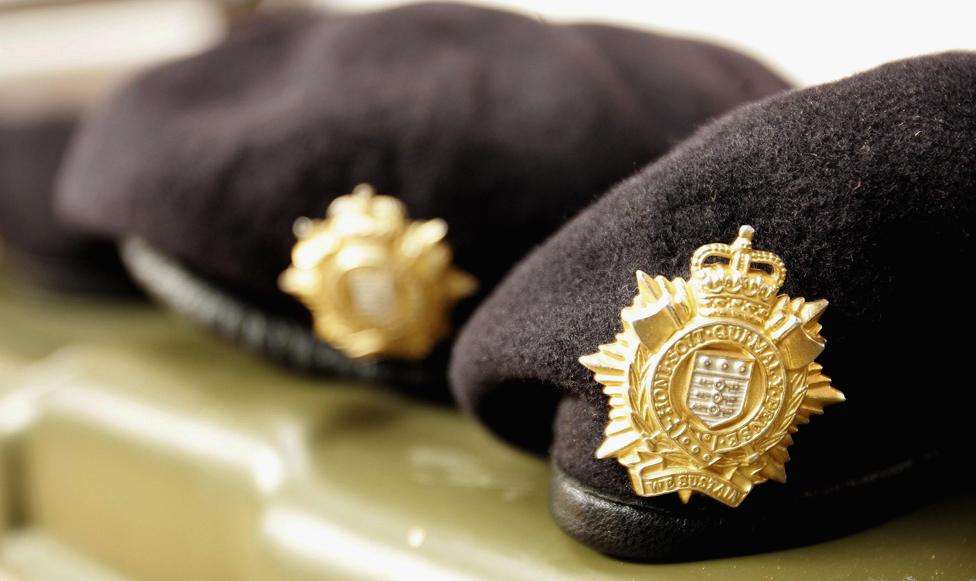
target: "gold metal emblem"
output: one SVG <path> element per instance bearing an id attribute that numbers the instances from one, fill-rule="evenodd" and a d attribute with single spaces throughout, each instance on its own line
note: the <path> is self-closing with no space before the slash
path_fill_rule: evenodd
<path id="1" fill-rule="evenodd" d="M 451 306 L 474 292 L 477 286 L 474 277 L 452 266 L 452 251 L 446 242 L 447 224 L 443 220 L 411 221 L 407 217 L 404 205 L 392 196 L 376 195 L 371 186 L 363 184 L 356 187 L 352 193 L 335 199 L 329 206 L 325 220 L 299 219 L 294 226 L 297 242 L 292 253 L 292 265 L 280 276 L 279 287 L 301 300 L 313 314 L 315 331 L 318 336 L 350 357 L 386 356 L 407 359 L 422 359 L 449 330 Z"/>
<path id="2" fill-rule="evenodd" d="M 604 442 L 596 452 L 597 458 L 614 458 L 628 469 L 634 491 L 643 497 L 676 492 L 684 503 L 697 491 L 735 508 L 756 485 L 770 479 L 785 483 L 792 434 L 826 405 L 844 401 L 844 395 L 834 387 L 815 360 L 825 347 L 819 320 L 828 303 L 824 300 L 810 301 L 777 294 L 786 277 L 786 266 L 777 254 L 752 249 L 753 227 L 742 226 L 733 244 L 710 244 L 700 247 L 690 259 L 690 280 L 654 278 L 637 271 L 638 293 L 631 306 L 621 310 L 623 329 L 612 343 L 599 346 L 599 352 L 579 358 L 581 363 L 594 372 L 596 381 L 604 385 L 611 409 Z"/>

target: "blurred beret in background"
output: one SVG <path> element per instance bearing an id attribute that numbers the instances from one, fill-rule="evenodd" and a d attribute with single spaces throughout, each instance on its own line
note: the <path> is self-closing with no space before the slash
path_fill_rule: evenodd
<path id="1" fill-rule="evenodd" d="M 114 244 L 67 225 L 56 216 L 54 208 L 54 185 L 58 169 L 77 122 L 75 114 L 64 112 L 26 118 L 11 118 L 0 121 L 0 237 L 6 245 L 5 252 L 13 268 L 32 282 L 52 290 L 91 293 L 130 293 L 133 288 L 119 260 Z"/>
<path id="2" fill-rule="evenodd" d="M 300 368 L 406 385 L 443 394 L 449 342 L 419 362 L 379 358 L 351 360 L 312 335 L 311 318 L 302 305 L 277 287 L 295 241 L 291 226 L 298 217 L 320 218 L 331 201 L 363 182 L 401 200 L 413 220 L 444 219 L 456 266 L 479 281 L 479 294 L 459 305 L 453 316 L 458 324 L 522 255 L 610 186 L 666 150 L 705 121 L 733 107 L 786 88 L 784 81 L 747 57 L 709 44 L 604 26 L 557 26 L 505 12 L 459 5 L 424 4 L 359 15 L 284 14 L 242 27 L 215 49 L 142 75 L 84 121 L 59 183 L 59 211 L 70 224 L 88 232 L 124 241 L 123 257 L 137 281 L 165 303 L 246 346 Z"/>

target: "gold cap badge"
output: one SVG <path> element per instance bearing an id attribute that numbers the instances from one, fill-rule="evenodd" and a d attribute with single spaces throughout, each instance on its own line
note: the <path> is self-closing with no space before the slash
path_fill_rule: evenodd
<path id="1" fill-rule="evenodd" d="M 581 363 L 595 373 L 595 380 L 604 385 L 611 409 L 604 442 L 596 452 L 598 458 L 614 458 L 628 469 L 635 493 L 644 497 L 676 492 L 685 503 L 697 491 L 735 508 L 756 485 L 770 479 L 783 482 L 793 433 L 826 405 L 844 401 L 844 395 L 834 387 L 815 360 L 826 346 L 818 320 L 827 306 L 826 300 L 810 301 L 777 294 L 785 280 L 786 266 L 777 254 L 752 249 L 753 227 L 742 226 L 734 243 L 701 246 L 691 257 L 690 280 L 652 277 L 637 271 L 638 293 L 631 306 L 621 310 L 623 329 L 612 343 L 599 346 L 599 352 L 579 358 Z"/>
<path id="2" fill-rule="evenodd" d="M 292 252 L 292 264 L 280 277 L 279 284 L 282 290 L 299 298 L 313 314 L 315 334 L 350 357 L 385 356 L 407 359 L 421 359 L 449 331 L 451 307 L 459 300 L 473 293 L 477 286 L 474 278 L 452 266 L 452 252 L 445 240 L 448 225 L 442 220 L 412 221 L 407 218 L 404 205 L 392 196 L 376 195 L 371 185 L 356 186 L 352 194 L 339 197 L 330 204 L 325 220 L 298 219 L 294 227 L 298 240 Z"/>

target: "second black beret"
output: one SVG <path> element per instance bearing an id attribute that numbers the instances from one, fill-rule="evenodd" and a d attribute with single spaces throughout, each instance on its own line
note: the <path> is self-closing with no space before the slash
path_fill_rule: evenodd
<path id="1" fill-rule="evenodd" d="M 413 219 L 444 218 L 457 265 L 478 278 L 483 297 L 517 259 L 601 191 L 657 155 L 702 122 L 738 104 L 784 88 L 781 79 L 745 57 L 707 44 L 606 27 L 553 25 L 505 12 L 459 5 L 426 4 L 361 15 L 329 16 L 300 13 L 279 17 L 248 27 L 211 51 L 143 75 L 85 122 L 60 181 L 60 212 L 75 225 L 112 238 L 141 238 L 157 253 L 154 265 L 183 268 L 163 283 L 140 276 L 157 294 L 172 295 L 173 281 L 206 281 L 212 301 L 168 298 L 188 310 L 195 304 L 237 305 L 236 316 L 212 316 L 225 334 L 242 338 L 249 314 L 261 313 L 311 329 L 303 309 L 276 287 L 294 241 L 291 224 L 299 216 L 319 217 L 331 200 L 365 181 L 403 201 Z M 302 365 L 362 376 L 402 380 L 410 365 L 382 374 L 385 364 L 347 362 L 340 357 L 287 357 Z M 439 350 L 414 378 L 442 383 L 445 349 Z M 251 340 L 263 350 L 283 351 L 270 345 L 301 344 L 303 353 L 326 349 L 305 339 Z M 476 300 L 461 305 L 456 317 L 462 321 Z"/>

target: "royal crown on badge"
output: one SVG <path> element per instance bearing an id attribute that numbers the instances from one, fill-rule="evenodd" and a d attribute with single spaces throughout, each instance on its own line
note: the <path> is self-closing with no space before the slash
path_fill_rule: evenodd
<path id="1" fill-rule="evenodd" d="M 676 492 L 684 503 L 696 492 L 737 507 L 755 485 L 770 479 L 785 483 L 792 434 L 826 405 L 844 401 L 844 395 L 834 387 L 815 360 L 825 347 L 819 320 L 827 305 L 826 300 L 809 301 L 778 294 L 788 272 L 780 256 L 752 248 L 753 227 L 742 226 L 733 244 L 710 244 L 700 247 L 691 258 L 689 279 L 656 277 L 637 271 L 638 293 L 631 306 L 621 310 L 623 331 L 593 354 L 580 358 L 610 398 L 610 418 L 603 443 L 596 452 L 597 458 L 614 458 L 628 470 L 635 493 L 644 497 Z"/>
<path id="2" fill-rule="evenodd" d="M 404 205 L 392 196 L 376 195 L 372 187 L 364 184 L 355 188 L 353 193 L 336 198 L 330 205 L 325 220 L 298 219 L 294 228 L 298 240 L 292 252 L 292 265 L 280 276 L 279 287 L 298 298 L 312 313 L 316 335 L 351 358 L 382 356 L 405 359 L 422 359 L 449 330 L 451 309 L 456 302 L 473 293 L 477 285 L 475 279 L 452 265 L 452 251 L 446 241 L 447 225 L 443 220 L 412 221 L 408 219 Z"/>

